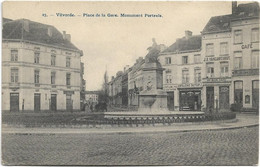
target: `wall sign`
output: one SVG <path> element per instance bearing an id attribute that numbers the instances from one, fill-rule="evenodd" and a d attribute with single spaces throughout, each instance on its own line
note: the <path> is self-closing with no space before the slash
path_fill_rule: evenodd
<path id="1" fill-rule="evenodd" d="M 205 57 L 204 60 L 206 62 L 218 61 L 229 60 L 230 60 L 230 57 L 228 56 L 224 56 L 222 57 Z"/>
<path id="2" fill-rule="evenodd" d="M 252 44 L 248 44 L 244 45 L 241 45 L 241 49 L 249 49 L 253 48 Z"/>
<path id="3" fill-rule="evenodd" d="M 202 87 L 202 83 L 188 83 L 184 84 L 178 85 L 178 88 L 189 88 L 198 87 Z"/>

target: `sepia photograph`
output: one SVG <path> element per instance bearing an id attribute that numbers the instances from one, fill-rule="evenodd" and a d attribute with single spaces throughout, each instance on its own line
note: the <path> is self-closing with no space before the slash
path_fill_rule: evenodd
<path id="1" fill-rule="evenodd" d="M 3 1 L 2 6 L 2 62 L 1 143 L 1 166 L 7 166 L 259 166 L 259 5 L 259 1 L 89 1 Z"/>

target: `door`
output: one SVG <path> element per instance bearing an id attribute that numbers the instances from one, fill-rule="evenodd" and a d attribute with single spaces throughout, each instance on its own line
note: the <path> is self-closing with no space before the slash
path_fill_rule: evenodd
<path id="1" fill-rule="evenodd" d="M 36 111 L 40 111 L 40 94 L 39 93 L 35 93 L 34 96 L 34 110 Z"/>
<path id="2" fill-rule="evenodd" d="M 19 93 L 10 93 L 10 111 L 19 111 Z"/>
<path id="3" fill-rule="evenodd" d="M 206 106 L 208 110 L 212 109 L 213 111 L 214 107 L 214 87 L 207 87 L 206 90 L 206 98 L 207 98 L 206 102 Z"/>
<path id="4" fill-rule="evenodd" d="M 253 108 L 257 108 L 258 110 L 259 106 L 259 81 L 257 80 L 258 81 L 253 81 L 252 84 L 252 88 L 253 86 L 252 91 L 252 104 Z"/>
<path id="5" fill-rule="evenodd" d="M 219 108 L 222 109 L 229 109 L 230 105 L 229 107 L 229 87 L 227 86 L 223 86 L 219 88 Z"/>
<path id="6" fill-rule="evenodd" d="M 57 95 L 55 94 L 51 94 L 51 109 L 52 111 L 56 111 L 57 109 Z"/>
<path id="7" fill-rule="evenodd" d="M 67 93 L 66 98 L 66 110 L 68 111 L 72 111 L 73 107 L 71 96 L 72 95 L 68 95 Z"/>
<path id="8" fill-rule="evenodd" d="M 167 92 L 167 106 L 170 111 L 173 111 L 174 109 L 174 92 Z"/>
<path id="9" fill-rule="evenodd" d="M 234 92 L 234 99 L 236 104 L 241 104 L 242 107 L 243 101 L 243 82 L 241 81 L 235 81 L 234 84 L 234 89 L 235 87 Z"/>

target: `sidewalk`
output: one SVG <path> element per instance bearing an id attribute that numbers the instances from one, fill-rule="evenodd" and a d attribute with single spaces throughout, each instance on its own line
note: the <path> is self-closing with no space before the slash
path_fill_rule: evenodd
<path id="1" fill-rule="evenodd" d="M 218 121 L 193 123 L 174 123 L 170 125 L 157 125 L 155 126 L 149 125 L 134 127 L 136 126 L 130 127 L 113 127 L 109 126 L 103 127 L 80 127 L 70 128 L 72 127 L 66 128 L 16 128 L 2 125 L 2 133 L 15 134 L 107 134 L 116 133 L 120 134 L 131 133 L 143 133 L 166 132 L 184 132 L 193 131 L 212 130 L 216 130 L 233 129 L 238 128 L 255 126 L 259 125 L 259 117 L 254 114 L 237 114 L 237 118 L 233 120 Z"/>

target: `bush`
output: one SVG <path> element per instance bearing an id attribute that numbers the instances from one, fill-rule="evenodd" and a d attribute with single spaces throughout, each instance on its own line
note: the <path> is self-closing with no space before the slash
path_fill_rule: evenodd
<path id="1" fill-rule="evenodd" d="M 242 106 L 242 104 L 240 103 L 235 103 L 231 104 L 230 110 L 234 112 L 241 112 Z"/>

